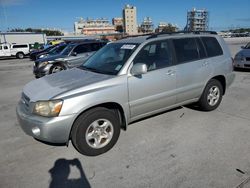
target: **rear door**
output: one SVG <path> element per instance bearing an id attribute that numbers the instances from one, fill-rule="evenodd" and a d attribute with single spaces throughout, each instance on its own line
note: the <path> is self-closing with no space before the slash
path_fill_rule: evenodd
<path id="1" fill-rule="evenodd" d="M 176 68 L 173 64 L 173 60 L 171 50 L 169 46 L 169 42 L 167 41 L 153 42 L 144 46 L 135 58 L 132 64 L 140 63 L 147 64 L 148 72 L 139 76 L 132 76 L 128 77 L 129 98 L 130 114 L 132 120 L 137 119 L 162 110 L 170 106 L 175 104 L 176 100 Z"/>
<path id="2" fill-rule="evenodd" d="M 204 47 L 199 37 L 192 37 L 188 38 L 181 38 L 172 40 L 176 56 L 177 82 L 177 88 L 178 92 L 177 99 L 177 103 L 179 103 L 197 98 L 199 98 L 202 92 L 204 86 L 210 77 L 212 72 L 211 71 L 211 67 L 206 57 L 207 57 Z"/>

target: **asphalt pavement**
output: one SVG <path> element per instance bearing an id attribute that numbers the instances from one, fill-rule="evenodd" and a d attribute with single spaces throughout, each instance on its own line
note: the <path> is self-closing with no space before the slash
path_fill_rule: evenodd
<path id="1" fill-rule="evenodd" d="M 237 71 L 235 80 L 224 96 L 221 104 L 217 110 L 210 112 L 201 112 L 189 107 L 181 107 L 135 123 L 129 126 L 127 131 L 122 131 L 119 139 L 114 148 L 102 155 L 95 157 L 87 157 L 78 153 L 71 144 L 67 147 L 63 146 L 52 146 L 41 143 L 26 135 L 17 123 L 15 109 L 24 85 L 35 78 L 32 74 L 32 68 L 33 62 L 28 59 L 19 60 L 13 59 L 0 60 L 0 187 L 7 188 L 18 187 L 22 188 L 71 187 L 117 188 L 152 187 L 172 188 L 183 187 L 205 188 L 210 187 L 219 188 L 250 187 L 250 77 L 250 71 Z M 229 45 L 233 55 L 237 52 L 243 44 Z"/>

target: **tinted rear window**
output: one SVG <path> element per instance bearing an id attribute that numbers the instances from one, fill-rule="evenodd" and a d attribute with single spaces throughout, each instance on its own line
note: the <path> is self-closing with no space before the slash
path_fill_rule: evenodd
<path id="1" fill-rule="evenodd" d="M 206 49 L 208 57 L 212 57 L 222 55 L 223 53 L 222 49 L 218 42 L 216 38 L 212 37 L 201 37 L 201 39 Z"/>
<path id="2" fill-rule="evenodd" d="M 27 48 L 29 46 L 27 45 L 13 45 L 13 48 Z"/>
<path id="3" fill-rule="evenodd" d="M 90 50 L 90 44 L 81 44 L 83 45 L 79 45 L 74 49 L 74 53 L 75 51 L 77 54 L 86 53 L 84 52 L 89 52 Z"/>
<path id="4" fill-rule="evenodd" d="M 198 37 L 196 40 L 198 47 L 199 54 L 201 59 L 206 58 L 205 48 L 204 47 L 200 39 Z"/>
<path id="5" fill-rule="evenodd" d="M 100 43 L 92 43 L 91 46 L 91 51 L 96 51 L 100 49 L 101 47 Z"/>
<path id="6" fill-rule="evenodd" d="M 184 38 L 182 39 L 173 39 L 173 42 L 176 54 L 177 62 L 180 63 L 196 60 L 200 59 L 199 58 L 199 54 L 198 52 L 196 43 L 195 38 Z"/>

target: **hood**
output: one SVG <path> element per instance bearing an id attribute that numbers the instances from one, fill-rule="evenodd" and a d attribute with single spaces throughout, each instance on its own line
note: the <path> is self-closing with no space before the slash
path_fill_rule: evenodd
<path id="1" fill-rule="evenodd" d="M 242 49 L 241 51 L 236 54 L 239 55 L 246 57 L 250 57 L 250 49 Z"/>
<path id="2" fill-rule="evenodd" d="M 35 102 L 39 100 L 47 100 L 51 99 L 56 96 L 72 90 L 102 81 L 115 77 L 114 75 L 108 75 L 91 72 L 76 68 L 75 68 L 64 71 L 62 71 L 58 73 L 46 76 L 36 80 L 30 82 L 24 87 L 23 92 L 29 97 L 31 101 Z"/>
<path id="3" fill-rule="evenodd" d="M 55 55 L 50 55 L 44 58 L 39 59 L 35 62 L 41 63 L 39 62 L 53 61 L 58 58 L 62 58 L 67 57 L 65 55 L 57 54 Z"/>

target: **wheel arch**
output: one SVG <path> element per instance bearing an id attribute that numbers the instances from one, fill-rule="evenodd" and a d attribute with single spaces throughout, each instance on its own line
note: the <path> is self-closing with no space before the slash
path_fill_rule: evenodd
<path id="1" fill-rule="evenodd" d="M 214 79 L 220 82 L 223 88 L 223 96 L 225 94 L 226 90 L 226 80 L 225 76 L 221 75 L 217 75 L 219 76 L 216 76 L 210 79 L 210 80 L 213 79 Z"/>
<path id="2" fill-rule="evenodd" d="M 73 124 L 72 124 L 69 136 L 68 141 L 71 140 L 71 135 L 73 127 L 75 122 L 78 118 L 80 116 L 84 113 L 94 108 L 100 107 L 104 107 L 112 110 L 116 110 L 115 111 L 117 114 L 118 115 L 121 127 L 121 129 L 126 130 L 127 128 L 127 120 L 125 112 L 122 106 L 119 104 L 115 102 L 107 102 L 99 104 L 98 104 L 83 110 L 82 112 L 78 114 L 73 122 Z"/>
<path id="3" fill-rule="evenodd" d="M 66 67 L 63 63 L 59 62 L 53 62 L 55 63 L 51 63 L 51 65 L 49 69 L 49 72 L 51 75 L 53 67 L 57 65 L 59 65 L 63 67 L 65 71 L 68 67 Z"/>
<path id="4" fill-rule="evenodd" d="M 25 55 L 26 54 L 22 51 L 18 51 L 16 54 L 16 58 L 18 55 L 19 54 L 23 54 L 24 57 Z"/>

